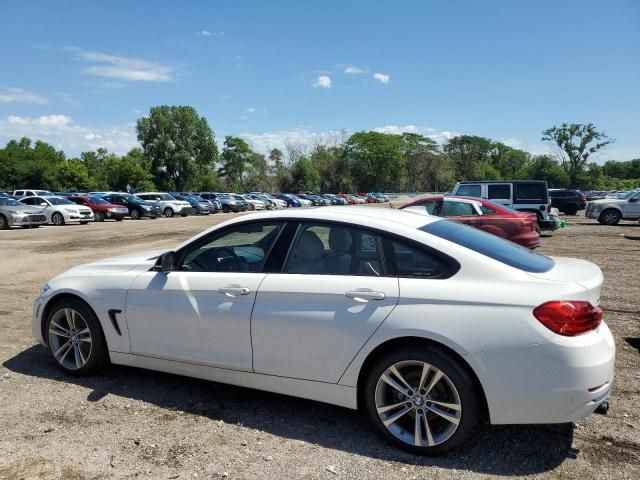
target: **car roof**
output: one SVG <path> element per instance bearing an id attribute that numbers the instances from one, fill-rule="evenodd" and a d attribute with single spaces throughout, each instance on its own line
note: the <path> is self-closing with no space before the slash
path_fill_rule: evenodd
<path id="1" fill-rule="evenodd" d="M 481 180 L 477 181 L 461 181 L 457 183 L 462 184 L 485 184 L 489 183 L 494 184 L 502 184 L 506 183 L 513 184 L 521 184 L 523 183 L 528 184 L 537 183 L 542 184 L 546 184 L 547 182 L 543 180 Z"/>

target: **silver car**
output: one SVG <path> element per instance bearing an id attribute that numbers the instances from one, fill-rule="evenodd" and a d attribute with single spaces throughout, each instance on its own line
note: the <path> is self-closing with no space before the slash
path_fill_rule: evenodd
<path id="1" fill-rule="evenodd" d="M 31 206 L 25 205 L 11 198 L 5 197 L 0 198 L 0 229 L 5 229 L 14 226 L 20 226 L 24 228 L 37 227 L 46 223 L 46 217 L 42 209 L 35 208 Z"/>

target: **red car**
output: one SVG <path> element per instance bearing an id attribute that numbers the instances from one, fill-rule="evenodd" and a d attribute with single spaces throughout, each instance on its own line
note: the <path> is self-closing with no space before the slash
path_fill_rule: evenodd
<path id="1" fill-rule="evenodd" d="M 83 205 L 89 207 L 93 212 L 95 221 L 100 222 L 108 219 L 112 219 L 118 221 L 122 221 L 125 216 L 129 215 L 128 208 L 120 205 L 111 204 L 102 198 L 94 196 L 73 196 L 68 199 L 79 205 Z"/>
<path id="2" fill-rule="evenodd" d="M 337 194 L 337 195 L 343 198 L 347 201 L 348 204 L 352 205 L 360 203 L 355 199 L 355 198 L 348 194 L 340 193 Z"/>
<path id="3" fill-rule="evenodd" d="M 505 206 L 484 199 L 472 197 L 454 197 L 432 196 L 419 199 L 399 208 L 415 210 L 442 217 L 480 229 L 519 244 L 528 248 L 533 249 L 539 246 L 539 229 L 535 213 L 520 212 Z"/>

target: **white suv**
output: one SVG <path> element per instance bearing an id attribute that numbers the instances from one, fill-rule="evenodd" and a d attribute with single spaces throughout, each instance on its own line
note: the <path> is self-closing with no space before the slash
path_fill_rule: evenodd
<path id="1" fill-rule="evenodd" d="M 140 193 L 135 193 L 136 196 L 146 201 L 157 202 L 160 206 L 165 217 L 173 217 L 176 213 L 184 217 L 192 213 L 192 208 L 189 202 L 175 199 L 173 196 L 167 193 L 155 192 L 144 192 Z"/>
<path id="2" fill-rule="evenodd" d="M 640 188 L 626 193 L 617 198 L 605 198 L 588 202 L 585 215 L 588 218 L 597 219 L 601 224 L 608 225 L 616 225 L 621 219 L 628 220 L 636 220 L 640 219 Z"/>
<path id="3" fill-rule="evenodd" d="M 47 190 L 28 189 L 23 189 L 19 190 L 14 190 L 13 195 L 15 197 L 30 197 L 35 196 L 42 197 L 51 196 L 55 196 L 53 193 Z"/>

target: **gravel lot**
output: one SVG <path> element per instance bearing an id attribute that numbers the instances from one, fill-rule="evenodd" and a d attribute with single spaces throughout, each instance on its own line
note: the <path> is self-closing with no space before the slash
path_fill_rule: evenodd
<path id="1" fill-rule="evenodd" d="M 115 367 L 100 376 L 77 379 L 60 374 L 43 348 L 35 345 L 30 333 L 31 302 L 46 279 L 72 266 L 97 259 L 138 250 L 170 247 L 231 215 L 218 214 L 213 216 L 133 221 L 0 232 L 0 479 L 29 478 L 93 479 L 104 478 L 330 478 L 420 479 L 510 477 L 575 478 L 640 478 L 640 224 L 627 222 L 615 227 L 605 227 L 579 216 L 566 218 L 567 228 L 542 239 L 541 253 L 584 258 L 601 265 L 606 275 L 601 303 L 617 344 L 616 383 L 608 416 L 594 415 L 575 425 L 492 427 L 480 434 L 469 446 L 448 457 L 434 458 L 413 457 L 381 442 L 369 429 L 366 421 L 356 412 L 306 400 L 130 368 Z"/>

